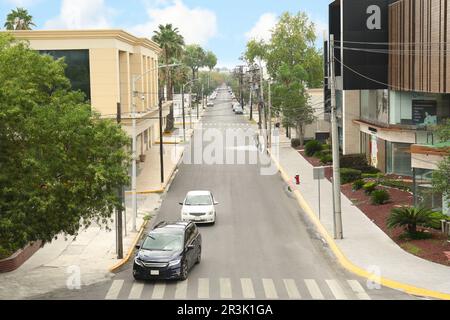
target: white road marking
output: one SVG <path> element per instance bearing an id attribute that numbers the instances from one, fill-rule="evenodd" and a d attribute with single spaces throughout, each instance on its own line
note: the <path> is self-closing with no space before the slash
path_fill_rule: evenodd
<path id="1" fill-rule="evenodd" d="M 121 289 L 124 283 L 124 280 L 114 280 L 111 286 L 106 295 L 105 299 L 109 299 L 107 300 L 113 299 L 117 299 Z"/>
<path id="2" fill-rule="evenodd" d="M 128 298 L 131 299 L 140 299 L 142 294 L 142 292 L 144 288 L 144 284 L 142 283 L 140 283 L 134 282 L 132 287 Z"/>
<path id="3" fill-rule="evenodd" d="M 345 300 L 349 298 L 345 295 L 345 294 L 342 288 L 336 280 L 326 280 L 326 282 L 331 291 L 337 300 Z"/>
<path id="4" fill-rule="evenodd" d="M 242 279 L 241 280 L 241 285 L 244 299 L 255 299 L 256 297 L 253 285 L 252 280 L 248 278 L 244 278 Z"/>
<path id="5" fill-rule="evenodd" d="M 356 280 L 347 280 L 348 283 L 357 296 L 360 300 L 371 300 L 370 296 L 367 294 L 361 284 Z"/>
<path id="6" fill-rule="evenodd" d="M 175 294 L 175 299 L 186 299 L 187 295 L 187 291 L 188 281 L 187 279 L 183 281 L 179 281 L 177 284 Z"/>
<path id="7" fill-rule="evenodd" d="M 205 278 L 202 278 L 198 279 L 198 298 L 203 299 L 208 299 L 209 297 L 209 279 Z"/>
<path id="8" fill-rule="evenodd" d="M 232 298 L 232 294 L 231 281 L 229 278 L 221 278 L 220 281 L 220 297 L 223 299 L 230 299 Z"/>
<path id="9" fill-rule="evenodd" d="M 295 280 L 291 279 L 284 279 L 283 281 L 287 292 L 290 299 L 301 299 L 301 296 L 296 285 Z"/>
<path id="10" fill-rule="evenodd" d="M 163 283 L 159 284 L 155 284 L 154 289 L 153 287 L 152 299 L 163 299 L 166 285 Z"/>
<path id="11" fill-rule="evenodd" d="M 315 280 L 311 279 L 304 279 L 305 283 L 310 294 L 313 299 L 324 299 L 324 297 L 319 288 Z"/>
<path id="12" fill-rule="evenodd" d="M 262 279 L 262 281 L 266 297 L 266 298 L 271 299 L 277 299 L 278 297 L 278 296 L 274 283 L 272 279 Z"/>

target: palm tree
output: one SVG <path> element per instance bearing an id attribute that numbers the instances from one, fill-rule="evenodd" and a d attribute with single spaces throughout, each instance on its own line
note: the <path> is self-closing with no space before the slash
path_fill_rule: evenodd
<path id="1" fill-rule="evenodd" d="M 154 31 L 154 35 L 151 40 L 155 41 L 161 47 L 162 51 L 162 59 L 165 64 L 169 64 L 175 59 L 180 57 L 183 49 L 184 43 L 184 38 L 179 32 L 178 28 L 172 26 L 172 24 L 167 24 L 165 25 L 159 25 L 158 30 Z M 166 67 L 165 71 L 165 75 L 167 94 L 167 100 L 173 100 L 172 90 L 173 84 L 172 85 L 171 71 L 169 67 Z M 170 110 L 170 114 L 168 115 L 167 122 L 166 131 L 171 131 L 174 127 L 174 123 L 173 104 L 171 104 Z"/>
<path id="2" fill-rule="evenodd" d="M 217 64 L 217 59 L 216 55 L 212 52 L 211 51 L 207 51 L 205 57 L 205 62 L 206 68 L 207 66 L 209 70 L 208 81 L 208 92 L 209 94 L 210 86 L 210 80 L 211 72 Z"/>
<path id="3" fill-rule="evenodd" d="M 433 211 L 429 209 L 422 207 L 407 207 L 405 206 L 400 208 L 395 208 L 391 210 L 391 214 L 387 220 L 387 224 L 388 228 L 406 227 L 406 231 L 410 234 L 417 233 L 417 226 L 429 226 L 436 222 L 436 217 Z"/>
<path id="4" fill-rule="evenodd" d="M 4 25 L 4 27 L 8 30 L 31 30 L 31 26 L 37 26 L 33 23 L 32 19 L 33 17 L 29 14 L 27 10 L 23 8 L 16 8 L 16 10 L 12 10 L 7 16 L 7 19 Z"/>

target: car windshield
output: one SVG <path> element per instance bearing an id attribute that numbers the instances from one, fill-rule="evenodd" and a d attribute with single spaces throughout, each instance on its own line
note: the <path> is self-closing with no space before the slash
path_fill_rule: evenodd
<path id="1" fill-rule="evenodd" d="M 185 205 L 192 206 L 212 205 L 212 201 L 210 196 L 208 195 L 190 195 L 192 196 L 187 196 L 185 203 Z"/>
<path id="2" fill-rule="evenodd" d="M 159 251 L 177 251 L 183 248 L 183 233 L 151 233 L 146 239 L 142 245 L 142 249 L 146 250 Z"/>

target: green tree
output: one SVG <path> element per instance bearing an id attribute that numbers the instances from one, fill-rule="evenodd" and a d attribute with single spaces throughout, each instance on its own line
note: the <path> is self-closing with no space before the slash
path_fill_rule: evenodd
<path id="1" fill-rule="evenodd" d="M 206 54 L 203 48 L 198 45 L 194 44 L 190 45 L 185 46 L 184 56 L 184 63 L 191 69 L 192 75 L 192 79 L 196 79 L 196 73 L 197 75 L 199 69 L 205 66 L 206 66 Z"/>
<path id="2" fill-rule="evenodd" d="M 283 124 L 290 127 L 294 127 L 302 145 L 304 142 L 304 128 L 314 120 L 312 107 L 310 106 L 307 88 L 318 87 L 322 85 L 323 79 L 323 68 L 322 53 L 315 48 L 316 35 L 314 25 L 305 13 L 300 12 L 294 15 L 285 11 L 281 16 L 271 35 L 269 42 L 254 40 L 248 42 L 244 58 L 250 63 L 264 61 L 270 75 L 274 82 L 273 87 L 273 112 L 283 115 Z"/>
<path id="3" fill-rule="evenodd" d="M 217 64 L 217 58 L 215 54 L 211 51 L 207 51 L 205 55 L 204 63 L 207 68 L 208 66 L 209 72 L 208 77 L 208 81 L 207 90 L 208 94 L 210 93 L 210 89 L 211 73 L 214 68 Z"/>
<path id="4" fill-rule="evenodd" d="M 433 172 L 433 177 L 432 181 L 433 183 L 433 187 L 436 191 L 448 196 L 450 195 L 450 156 L 446 156 L 438 165 L 438 169 Z M 446 142 L 450 141 L 450 118 L 445 121 L 439 126 L 438 126 L 436 131 L 437 135 L 442 142 Z M 447 149 L 450 153 L 450 149 L 447 145 Z"/>
<path id="5" fill-rule="evenodd" d="M 176 62 L 176 59 L 180 58 L 183 50 L 184 42 L 184 38 L 179 32 L 178 28 L 174 28 L 171 23 L 164 25 L 159 25 L 158 30 L 154 31 L 154 36 L 153 34 L 152 40 L 159 44 L 162 49 L 162 57 L 161 62 L 165 64 L 170 64 Z M 165 69 L 164 81 L 165 80 L 167 92 L 167 97 L 169 101 L 173 100 L 173 94 L 172 96 L 173 87 L 173 83 L 171 73 L 171 68 L 167 67 Z M 171 104 L 170 111 L 167 120 L 166 131 L 172 131 L 174 127 L 174 117 L 173 104 Z"/>
<path id="6" fill-rule="evenodd" d="M 7 256 L 28 243 L 40 240 L 48 242 L 61 233 L 68 235 L 76 235 L 80 228 L 87 227 L 94 221 L 101 224 L 107 224 L 115 208 L 120 205 L 117 196 L 117 188 L 128 183 L 128 158 L 126 148 L 129 139 L 119 126 L 111 120 L 100 120 L 99 115 L 92 113 L 90 105 L 86 104 L 82 93 L 71 90 L 70 83 L 64 74 L 65 64 L 63 60 L 55 60 L 47 55 L 41 55 L 29 48 L 27 44 L 14 41 L 10 35 L 0 35 L 0 119 L 0 193 L 0 258 Z"/>
<path id="7" fill-rule="evenodd" d="M 32 22 L 33 17 L 29 14 L 27 10 L 23 8 L 16 8 L 15 10 L 13 9 L 7 16 L 4 26 L 7 30 L 31 30 L 31 26 L 37 26 Z"/>

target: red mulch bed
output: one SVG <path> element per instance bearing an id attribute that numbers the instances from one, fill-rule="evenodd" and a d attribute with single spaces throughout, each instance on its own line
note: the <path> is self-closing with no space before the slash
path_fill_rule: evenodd
<path id="1" fill-rule="evenodd" d="M 432 233 L 432 238 L 423 240 L 405 240 L 400 237 L 403 233 L 403 228 L 387 229 L 386 222 L 388 217 L 392 209 L 403 205 L 413 206 L 413 197 L 410 193 L 396 189 L 383 187 L 388 191 L 391 197 L 391 202 L 383 205 L 372 205 L 369 197 L 362 190 L 356 191 L 352 191 L 352 184 L 342 185 L 342 191 L 361 211 L 402 248 L 406 250 L 412 246 L 420 250 L 417 252 L 410 252 L 424 259 L 448 266 L 450 266 L 450 261 L 444 252 L 450 252 L 450 242 L 448 242 L 448 238 L 443 235 L 437 230 L 427 228 L 426 231 Z"/>
<path id="2" fill-rule="evenodd" d="M 430 229 L 425 230 L 432 234 L 432 238 L 424 240 L 405 240 L 400 237 L 404 232 L 403 228 L 387 229 L 386 222 L 388 217 L 392 209 L 404 205 L 413 206 L 413 196 L 408 192 L 393 188 L 379 187 L 387 190 L 391 197 L 391 201 L 387 204 L 375 206 L 371 204 L 371 198 L 365 194 L 363 190 L 355 191 L 352 190 L 352 184 L 342 185 L 341 190 L 361 211 L 402 248 L 409 252 L 427 260 L 448 266 L 450 266 L 450 259 L 444 252 L 450 252 L 450 243 L 447 237 L 441 234 L 438 230 Z M 306 156 L 304 150 L 299 150 L 299 152 L 309 163 L 315 167 L 322 166 L 320 160 L 316 158 Z M 325 170 L 325 177 L 332 182 L 332 168 L 328 166 Z M 411 177 L 404 177 L 396 175 L 387 175 L 390 179 L 409 180 Z M 418 248 L 418 252 L 411 252 L 407 249 L 413 247 Z"/>

